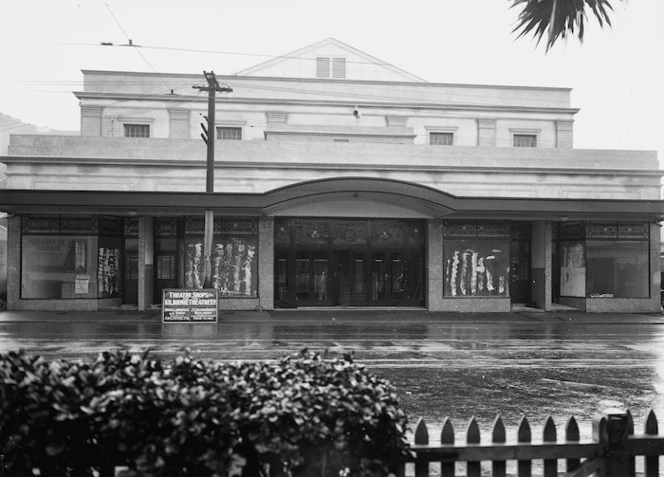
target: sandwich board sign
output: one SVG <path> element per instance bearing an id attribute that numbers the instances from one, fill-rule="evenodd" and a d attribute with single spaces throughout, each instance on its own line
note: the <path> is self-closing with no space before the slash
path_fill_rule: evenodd
<path id="1" fill-rule="evenodd" d="M 164 289 L 162 301 L 162 319 L 163 323 L 217 323 L 218 315 L 218 291 L 215 289 Z"/>

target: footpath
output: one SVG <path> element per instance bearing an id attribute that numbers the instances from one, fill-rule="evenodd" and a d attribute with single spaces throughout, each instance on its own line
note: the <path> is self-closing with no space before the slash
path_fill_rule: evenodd
<path id="1" fill-rule="evenodd" d="M 219 311 L 218 324 L 244 322 L 248 323 L 349 322 L 366 322 L 461 323 L 465 322 L 482 323 L 535 323 L 604 324 L 608 325 L 625 324 L 664 324 L 664 313 L 639 314 L 633 313 L 589 313 L 566 310 L 546 312 L 540 310 L 524 308 L 507 313 L 485 313 L 431 312 L 423 309 L 385 308 L 353 308 L 332 307 L 323 309 L 317 308 L 280 309 L 276 310 Z M 0 311 L 0 323 L 138 323 L 162 323 L 162 314 L 158 307 L 140 311 L 135 309 L 118 308 L 99 311 Z"/>

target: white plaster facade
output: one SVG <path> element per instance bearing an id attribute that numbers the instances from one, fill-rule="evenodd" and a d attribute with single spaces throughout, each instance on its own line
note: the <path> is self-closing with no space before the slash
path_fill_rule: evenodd
<path id="1" fill-rule="evenodd" d="M 440 290 L 445 219 L 530 221 L 533 236 L 531 263 L 539 279 L 537 307 L 551 309 L 552 267 L 551 254 L 552 224 L 563 221 L 656 221 L 662 214 L 660 183 L 662 174 L 654 151 L 577 150 L 573 148 L 573 121 L 577 109 L 571 106 L 569 88 L 443 84 L 430 83 L 331 38 L 230 76 L 217 76 L 219 82 L 232 86 L 233 92 L 217 96 L 215 127 L 240 128 L 242 141 L 216 141 L 214 192 L 257 197 L 278 196 L 280 190 L 300 187 L 301 199 L 256 209 L 261 233 L 272 234 L 275 217 L 309 217 L 417 219 L 427 222 L 425 306 L 432 310 L 509 310 L 509 299 L 450 299 Z M 208 105 L 207 93 L 199 93 L 195 87 L 205 82 L 202 75 L 97 71 L 83 70 L 84 89 L 75 93 L 81 103 L 81 137 L 13 135 L 6 158 L 8 190 L 84 191 L 201 193 L 206 189 L 205 144 L 199 137 Z M 651 258 L 648 296 L 635 301 L 584 300 L 583 308 L 602 302 L 601 310 L 659 311 L 659 260 Z M 261 300 L 223 301 L 219 307 L 273 307 L 266 290 L 273 291 L 272 238 L 261 236 L 263 266 Z M 345 59 L 344 77 L 318 79 L 318 58 Z M 493 199 L 533 199 L 528 210 L 510 207 L 495 211 L 490 209 Z M 399 182 L 440 193 L 434 206 L 424 200 L 425 193 L 393 192 Z M 358 178 L 383 185 L 379 191 L 343 190 L 343 183 Z M 485 200 L 477 211 L 450 208 L 447 197 Z M 124 138 L 126 124 L 149 126 L 149 138 Z M 10 288 L 10 307 L 31 308 L 35 303 L 21 298 L 18 287 Z M 451 133 L 451 145 L 430 145 L 430 134 Z M 514 147 L 514 135 L 533 137 L 535 147 Z M 659 244 L 659 229 L 649 226 L 650 249 Z M 106 212 L 125 217 L 136 210 L 119 207 Z M 150 220 L 163 212 L 157 207 L 146 211 L 141 220 Z M 10 252 L 10 266 L 20 273 L 20 257 Z M 339 192 L 323 190 L 326 180 L 342 186 Z M 15 204 L 16 210 L 36 213 L 24 204 Z M 609 208 L 618 204 L 623 212 L 614 214 Z"/>

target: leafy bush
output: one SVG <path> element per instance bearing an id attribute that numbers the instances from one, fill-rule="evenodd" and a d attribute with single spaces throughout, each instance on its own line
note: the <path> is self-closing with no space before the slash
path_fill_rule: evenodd
<path id="1" fill-rule="evenodd" d="M 410 451 L 405 437 L 407 419 L 398 402 L 393 386 L 348 359 L 324 359 L 318 354 L 305 350 L 276 362 L 219 363 L 198 361 L 185 352 L 168 364 L 123 351 L 102 353 L 95 361 L 48 361 L 21 351 L 0 355 L 0 450 L 12 475 L 30 475 L 33 468 L 39 468 L 42 475 L 92 475 L 93 468 L 105 475 L 115 466 L 127 466 L 130 474 L 150 476 L 256 475 L 269 469 L 269 475 L 318 476 L 383 476 Z"/>

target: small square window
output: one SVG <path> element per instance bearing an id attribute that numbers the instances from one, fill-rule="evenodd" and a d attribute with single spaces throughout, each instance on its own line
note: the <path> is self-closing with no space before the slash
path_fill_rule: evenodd
<path id="1" fill-rule="evenodd" d="M 513 134 L 513 147 L 537 147 L 537 135 L 533 134 Z"/>
<path id="2" fill-rule="evenodd" d="M 217 140 L 242 140 L 242 127 L 216 127 L 217 135 Z"/>
<path id="3" fill-rule="evenodd" d="M 144 138 L 150 138 L 150 125 L 140 124 L 124 124 L 124 129 L 125 137 Z"/>
<path id="4" fill-rule="evenodd" d="M 452 146 L 454 143 L 454 133 L 450 132 L 430 132 L 429 135 L 429 145 L 435 145 Z"/>

